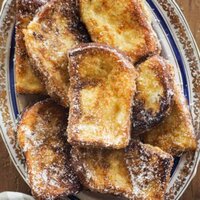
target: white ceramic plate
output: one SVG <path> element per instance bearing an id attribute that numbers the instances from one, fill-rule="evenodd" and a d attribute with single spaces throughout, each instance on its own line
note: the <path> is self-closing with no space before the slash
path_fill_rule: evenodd
<path id="1" fill-rule="evenodd" d="M 172 0 L 147 0 L 147 5 L 149 6 L 153 16 L 153 26 L 159 38 L 162 45 L 162 55 L 172 63 L 175 67 L 177 83 L 180 83 L 183 89 L 185 95 L 188 100 L 193 120 L 196 135 L 199 140 L 200 132 L 200 92 L 200 57 L 198 49 L 187 23 L 177 4 Z M 15 47 L 14 35 L 15 13 L 15 0 L 8 0 L 3 3 L 0 20 L 0 132 L 12 160 L 21 175 L 26 182 L 26 171 L 22 156 L 16 143 L 16 136 L 15 131 L 17 118 L 20 112 L 23 111 L 24 107 L 35 100 L 35 96 L 19 95 L 15 93 L 15 81 L 14 64 L 13 60 Z M 199 160 L 199 145 L 196 152 L 183 154 L 180 158 L 176 158 L 175 161 L 170 183 L 167 190 L 166 199 L 178 199 L 186 189 L 196 172 Z M 87 192 L 82 192 L 77 196 L 82 200 L 113 199 L 113 197 L 107 197 Z M 76 199 L 76 197 L 68 197 L 71 199 Z"/>

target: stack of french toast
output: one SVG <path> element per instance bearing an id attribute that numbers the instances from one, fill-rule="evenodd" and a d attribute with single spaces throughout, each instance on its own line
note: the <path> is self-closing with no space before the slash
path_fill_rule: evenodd
<path id="1" fill-rule="evenodd" d="M 186 101 L 179 86 L 175 83 L 174 68 L 168 61 L 161 57 L 161 46 L 151 24 L 151 15 L 144 0 L 16 0 L 16 46 L 15 53 L 16 91 L 21 94 L 36 94 L 50 97 L 26 108 L 21 117 L 17 131 L 18 143 L 24 154 L 26 160 L 29 184 L 35 199 L 50 200 L 64 198 L 69 195 L 75 194 L 83 190 L 87 190 L 119 196 L 134 200 L 163 200 L 169 183 L 174 157 L 188 151 L 195 151 L 197 144 L 190 114 Z"/>

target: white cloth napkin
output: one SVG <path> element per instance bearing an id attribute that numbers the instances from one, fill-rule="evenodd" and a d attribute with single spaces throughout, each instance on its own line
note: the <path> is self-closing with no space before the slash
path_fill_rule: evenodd
<path id="1" fill-rule="evenodd" d="M 4 192 L 0 193 L 0 200 L 34 200 L 34 198 L 28 195 L 22 193 L 14 192 Z"/>

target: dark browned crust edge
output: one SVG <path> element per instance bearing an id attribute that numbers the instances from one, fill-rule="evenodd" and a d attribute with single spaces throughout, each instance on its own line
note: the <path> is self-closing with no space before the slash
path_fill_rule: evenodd
<path id="1" fill-rule="evenodd" d="M 146 2 L 144 2 L 138 3 L 137 0 L 132 0 L 134 8 L 135 11 L 137 16 L 139 16 L 139 21 L 140 25 L 141 25 L 147 30 L 145 31 L 144 32 L 145 36 L 145 40 L 147 43 L 147 48 L 150 48 L 151 50 L 143 55 L 137 58 L 137 62 L 139 62 L 150 56 L 153 56 L 161 53 L 161 45 L 155 32 L 153 29 L 151 22 L 144 13 L 144 6 L 146 7 L 146 5 L 142 5 Z M 146 31 L 149 32 L 150 30 L 150 34 L 148 33 L 146 33 Z"/>
<path id="2" fill-rule="evenodd" d="M 68 19 L 68 30 L 75 36 L 78 41 L 83 43 L 92 41 L 91 40 L 90 37 L 86 28 L 80 19 L 79 6 L 79 2 L 75 0 L 51 0 L 42 7 L 40 7 L 40 9 L 37 15 L 40 18 L 45 18 L 50 11 L 53 12 L 56 10 L 55 5 L 57 4 L 61 4 L 59 5 L 58 5 L 58 9 L 62 15 Z"/>
<path id="3" fill-rule="evenodd" d="M 157 172 L 159 177 L 161 175 L 160 179 L 161 183 L 162 195 L 160 192 L 160 198 L 164 198 L 167 187 L 170 180 L 170 176 L 174 161 L 174 159 L 172 155 L 166 152 L 165 152 L 158 147 L 154 147 L 154 146 L 148 144 L 144 144 L 138 140 L 132 140 L 129 145 L 125 150 L 125 159 L 127 164 L 127 168 L 130 165 L 132 165 L 132 157 L 131 152 L 139 151 L 140 152 L 144 154 L 141 156 L 145 156 L 147 160 L 148 159 L 152 157 L 157 157 L 157 159 L 161 162 L 159 166 L 158 167 L 162 166 L 162 170 L 161 168 L 160 171 Z M 131 173 L 131 172 L 129 168 L 128 168 L 130 175 Z M 132 183 L 133 185 L 134 188 L 134 183 Z"/>
<path id="4" fill-rule="evenodd" d="M 54 196 L 49 197 L 49 195 L 44 195 L 46 194 L 39 195 L 33 190 L 31 190 L 32 195 L 37 199 L 40 200 L 45 200 L 51 198 L 49 199 L 56 200 L 60 200 L 61 198 L 65 198 L 69 195 L 78 193 L 80 191 L 81 187 L 79 180 L 77 179 L 73 186 L 69 192 L 65 192 L 57 196 L 53 197 Z M 29 111 L 35 107 L 42 105 L 48 104 L 52 105 L 54 104 L 60 109 L 64 111 L 65 109 L 67 112 L 67 109 L 58 104 L 56 104 L 54 100 L 50 98 L 47 98 L 47 99 L 37 102 L 31 106 L 30 106 L 26 108 L 25 109 L 21 115 L 21 119 L 18 124 L 17 127 L 17 133 L 20 125 L 21 125 L 23 118 L 25 118 Z M 74 171 L 72 166 L 70 154 L 71 146 L 67 143 L 66 144 L 63 151 L 66 153 L 68 162 L 66 162 L 67 166 L 69 170 L 74 173 L 74 174 L 76 178 L 76 175 Z M 25 160 L 27 164 L 27 172 L 28 170 L 28 164 L 26 160 L 26 152 L 22 152 L 24 155 Z M 66 142 L 67 142 L 67 139 L 63 132 L 62 136 L 60 137 L 65 138 Z M 30 180 L 29 182 L 30 188 L 32 188 Z M 20 146 L 18 142 L 20 149 L 24 148 Z"/>
<path id="5" fill-rule="evenodd" d="M 49 81 L 47 76 L 44 76 L 43 73 L 45 71 L 46 73 L 46 70 L 39 69 L 41 68 L 39 67 L 38 66 L 37 68 L 36 63 L 38 64 L 39 60 L 35 61 L 30 55 L 30 59 L 29 57 L 31 63 L 33 67 L 33 69 L 35 73 L 41 81 L 41 82 L 44 86 L 47 91 L 48 94 L 47 85 L 48 87 L 48 81 Z M 67 105 L 64 103 L 60 101 L 60 97 L 54 92 L 53 94 L 51 91 L 51 96 L 49 93 L 48 95 L 57 103 L 64 107 L 68 107 L 69 106 L 69 102 L 68 101 Z M 41 66 L 42 64 L 37 65 L 39 66 L 39 65 Z M 49 74 L 48 71 L 47 73 Z"/>
<path id="6" fill-rule="evenodd" d="M 49 1 L 47 0 L 23 0 L 16 0 L 15 5 L 16 3 L 15 9 L 16 7 L 16 18 L 15 31 L 16 29 L 15 36 L 15 41 L 16 45 L 14 58 L 15 66 L 15 71 L 17 70 L 16 65 L 16 63 L 20 62 L 19 60 L 23 58 L 21 57 L 28 57 L 29 61 L 30 66 L 31 64 L 31 62 L 26 49 L 25 48 L 25 43 L 22 37 L 23 37 L 23 34 L 21 29 L 19 32 L 18 26 L 19 28 L 21 22 L 20 21 L 24 16 L 27 17 L 33 18 L 36 13 L 41 6 L 42 6 Z M 32 89 L 31 91 L 24 88 L 15 84 L 16 89 L 17 93 L 22 94 L 42 94 L 46 95 L 46 91 L 44 89 L 42 90 L 34 90 Z M 22 52 L 21 47 L 22 46 L 23 46 L 24 44 L 24 48 Z M 36 76 L 38 75 L 36 74 L 35 74 Z M 23 55 L 18 55 L 21 54 Z"/>
<path id="7" fill-rule="evenodd" d="M 159 112 L 156 113 L 156 115 L 153 115 L 151 110 L 146 110 L 143 105 L 144 104 L 141 100 L 137 100 L 137 92 L 136 92 L 132 113 L 132 133 L 135 134 L 140 134 L 145 132 L 152 128 L 161 122 L 165 117 L 165 116 L 169 115 L 170 108 L 173 101 L 174 92 L 173 81 L 174 76 L 171 71 L 171 67 L 167 61 L 163 58 L 158 55 L 154 55 L 154 56 L 143 62 L 147 62 L 150 60 L 155 61 L 159 64 L 155 64 L 155 65 L 159 65 L 159 67 L 155 67 L 155 70 L 159 70 L 162 75 L 163 76 L 159 77 L 161 82 L 164 87 L 164 98 L 161 99 Z M 136 84 L 137 86 L 137 82 L 136 80 Z"/>
<path id="8" fill-rule="evenodd" d="M 167 149 L 162 147 L 159 143 L 159 146 L 156 140 L 153 144 L 152 142 L 151 145 L 156 146 L 157 146 L 165 151 L 170 154 L 177 157 L 177 156 L 179 157 L 183 155 L 183 153 L 190 152 L 192 152 L 196 150 L 197 148 L 197 142 L 198 144 L 197 138 L 195 134 L 194 129 L 193 129 L 191 137 L 193 137 L 195 141 L 195 147 L 191 147 L 187 148 L 178 146 L 172 144 L 172 147 L 168 148 Z M 181 107 L 182 106 L 187 108 L 187 100 L 181 90 L 181 89 L 180 85 L 177 85 L 173 79 L 174 89 L 174 97 L 172 101 L 172 108 L 175 103 L 178 107 Z M 185 114 L 188 118 L 189 121 L 191 121 L 192 128 L 193 128 L 192 117 L 191 118 L 191 113 L 188 108 L 187 114 L 186 112 Z M 140 134 L 140 140 L 145 143 L 149 142 L 147 140 L 146 142 L 145 136 L 146 138 L 146 134 L 142 134 L 141 136 Z M 157 127 L 160 129 L 160 127 L 158 127 L 163 125 L 161 124 L 165 124 L 165 118 L 161 123 L 154 127 L 153 130 L 149 130 L 152 131 Z M 167 117 L 166 115 L 166 118 L 170 117 L 171 113 L 172 111 L 173 113 L 173 108 L 172 110 L 171 108 Z M 183 98 L 183 104 L 181 104 L 179 99 L 180 99 Z M 149 134 L 148 131 L 147 134 Z M 161 134 L 161 131 L 160 132 Z M 153 132 L 152 133 L 153 135 Z"/>
<path id="9" fill-rule="evenodd" d="M 77 1 L 73 0 L 51 0 L 39 9 L 39 11 L 35 17 L 37 17 L 41 18 L 46 17 L 50 9 L 53 13 L 55 9 L 55 4 L 59 4 L 58 9 L 63 15 L 65 17 L 68 19 L 68 26 L 69 30 L 76 38 L 80 43 L 85 43 L 90 42 L 90 38 L 88 33 L 86 29 L 82 23 L 81 22 L 79 16 L 79 5 Z M 47 92 L 56 102 L 65 107 L 69 107 L 69 101 L 68 99 L 65 103 L 61 96 L 54 91 L 54 92 L 50 91 L 49 93 L 48 87 L 50 87 L 49 81 L 48 76 L 49 78 L 49 74 L 48 70 L 45 70 L 41 67 L 42 65 L 39 60 L 39 59 L 35 60 L 30 53 L 28 48 L 27 47 L 27 51 L 34 70 L 37 75 L 45 87 L 47 91 Z M 66 51 L 66 55 L 67 57 L 67 53 Z M 52 78 L 50 81 L 52 82 Z"/>
<path id="10" fill-rule="evenodd" d="M 69 123 L 67 129 L 67 131 L 70 135 L 71 131 L 71 127 L 73 123 L 78 123 L 78 121 L 81 115 L 80 100 L 80 90 L 82 87 L 82 85 L 76 83 L 79 82 L 79 75 L 77 75 L 76 68 L 77 67 L 76 63 L 76 59 L 75 57 L 79 54 L 83 52 L 87 52 L 89 50 L 94 49 L 102 51 L 107 51 L 118 57 L 118 59 L 124 62 L 124 66 L 129 66 L 133 67 L 132 63 L 130 61 L 129 57 L 125 56 L 127 55 L 118 50 L 106 45 L 97 43 L 89 43 L 85 44 L 82 44 L 68 51 L 69 69 L 70 82 L 69 93 L 68 93 L 70 104 L 69 117 Z M 114 148 L 119 149 L 124 148 L 129 145 L 128 144 L 129 142 L 125 144 L 120 146 L 107 144 L 100 142 L 85 142 L 77 141 L 75 136 L 74 138 L 74 132 L 73 132 L 68 139 L 68 141 L 71 145 L 84 146 L 99 146 L 109 148 Z M 130 111 L 130 125 L 131 123 L 131 118 L 132 108 Z M 77 85 L 76 88 L 72 88 L 72 85 Z M 70 114 L 71 113 L 73 113 L 73 116 Z M 78 106 L 73 106 L 75 104 Z M 130 130 L 130 135 L 131 133 L 131 128 Z M 132 102 L 133 104 L 133 100 L 132 98 Z"/>
<path id="11" fill-rule="evenodd" d="M 90 182 L 86 181 L 84 174 L 86 174 L 86 170 L 84 170 L 84 168 L 82 164 L 82 159 L 84 159 L 80 154 L 80 149 L 83 149 L 83 147 L 72 147 L 71 150 L 71 158 L 72 166 L 75 172 L 84 188 L 85 189 L 94 192 L 105 194 L 109 194 L 114 195 L 120 197 L 130 198 L 131 196 L 131 194 L 126 193 L 122 190 L 116 189 L 118 190 L 116 190 L 112 188 L 107 189 L 107 191 L 103 190 L 104 189 L 91 188 L 89 183 Z M 89 151 L 88 147 L 87 149 L 86 147 L 87 151 Z M 101 152 L 101 150 L 103 150 L 104 149 L 100 149 Z M 125 150 L 124 148 L 124 152 L 125 154 Z M 105 150 L 108 151 L 108 149 Z M 99 149 L 98 149 L 95 150 L 99 150 Z M 125 160 L 124 161 L 125 163 Z"/>

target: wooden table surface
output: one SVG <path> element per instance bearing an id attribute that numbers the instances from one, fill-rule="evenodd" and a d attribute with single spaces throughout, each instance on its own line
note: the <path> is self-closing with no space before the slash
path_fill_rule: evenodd
<path id="1" fill-rule="evenodd" d="M 20 176 L 16 169 L 15 168 L 9 156 L 1 138 L 0 139 L 0 192 L 5 191 L 16 191 L 25 193 L 30 194 L 30 189 Z M 177 2 L 184 13 L 187 20 L 190 26 L 192 32 L 194 36 L 199 47 L 200 47 L 200 0 L 177 0 Z M 185 192 L 180 200 L 200 200 L 200 166 L 195 177 Z M 0 6 L 1 4 L 3 0 L 0 0 Z"/>

